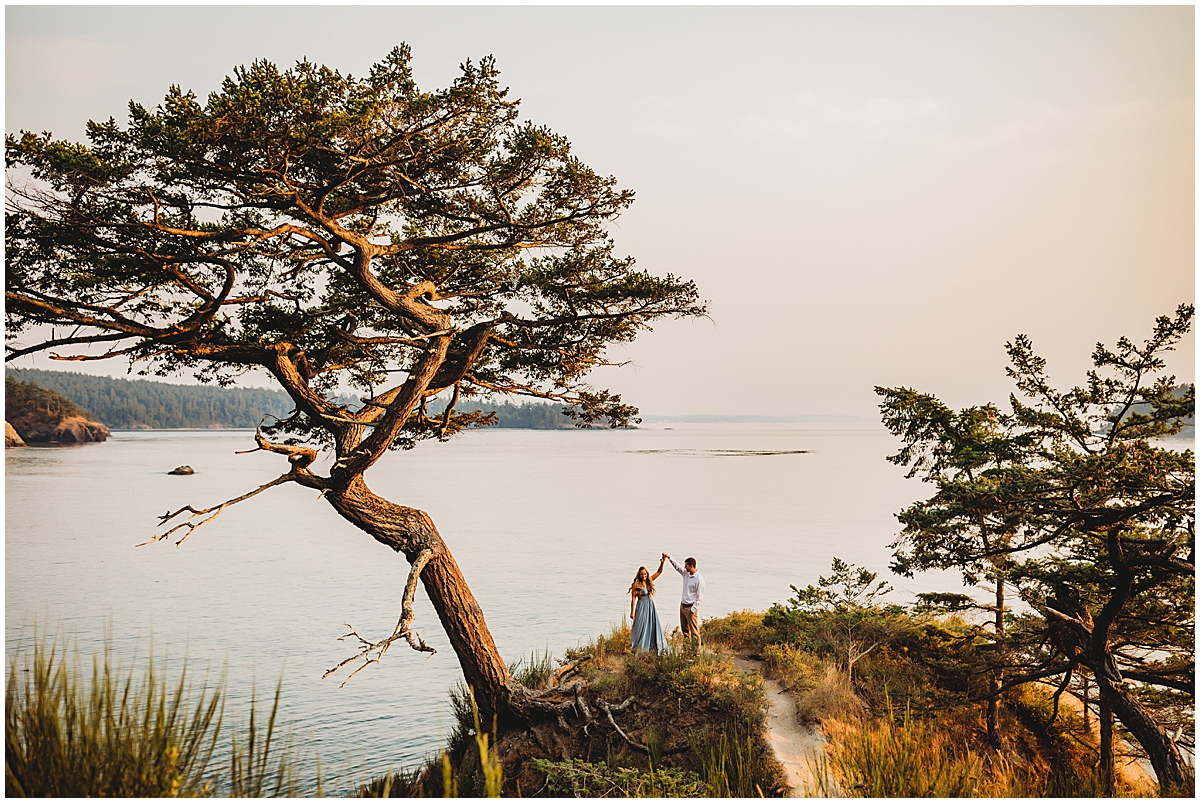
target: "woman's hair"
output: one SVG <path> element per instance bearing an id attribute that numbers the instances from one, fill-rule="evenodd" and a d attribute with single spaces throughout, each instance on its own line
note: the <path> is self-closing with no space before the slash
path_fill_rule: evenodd
<path id="1" fill-rule="evenodd" d="M 651 575 L 646 567 L 642 566 L 637 571 L 634 579 L 627 593 L 632 593 L 636 587 L 640 584 L 644 585 L 647 589 L 648 594 L 653 595 L 655 590 Z M 642 572 L 646 572 L 646 578 L 644 584 L 640 579 Z"/>

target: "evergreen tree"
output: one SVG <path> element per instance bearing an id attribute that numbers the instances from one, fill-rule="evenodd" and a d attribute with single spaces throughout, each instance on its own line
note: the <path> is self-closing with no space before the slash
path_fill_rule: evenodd
<path id="1" fill-rule="evenodd" d="M 347 521 L 406 557 L 411 566 L 394 634 L 364 645 L 350 662 L 373 663 L 399 638 L 418 650 L 431 649 L 412 631 L 414 593 L 422 582 L 484 711 L 508 718 L 550 709 L 511 677 L 463 575 L 428 514 L 374 495 L 362 475 L 388 452 L 423 439 L 444 439 L 489 417 L 456 408 L 472 398 L 523 395 L 567 404 L 581 424 L 632 422 L 637 410 L 585 381 L 611 344 L 628 342 L 661 319 L 705 314 L 692 282 L 638 270 L 632 258 L 617 255 L 606 229 L 632 201 L 633 194 L 578 160 L 566 138 L 522 120 L 491 59 L 465 63 L 449 88 L 420 90 L 403 45 L 358 78 L 304 60 L 286 71 L 264 61 L 239 69 L 205 100 L 174 86 L 159 107 L 130 103 L 128 126 L 109 121 L 88 123 L 86 145 L 29 132 L 6 137 L 6 165 L 33 176 L 26 186 L 10 186 L 6 214 L 6 316 L 10 358 L 49 349 L 106 346 L 104 355 L 70 354 L 75 359 L 122 356 L 163 374 L 188 370 L 223 384 L 254 368 L 266 370 L 289 396 L 297 412 L 257 433 L 258 447 L 287 457 L 289 471 L 237 501 L 288 481 L 313 489 Z M 362 407 L 337 403 L 330 395 L 347 387 L 367 397 Z M 335 452 L 328 474 L 316 473 L 318 448 Z M 441 393 L 451 401 L 440 416 L 431 416 L 428 404 Z M 187 521 L 169 530 L 191 532 L 200 523 Z"/>
<path id="2" fill-rule="evenodd" d="M 1021 683 L 1057 678 L 1055 703 L 1085 675 L 1096 688 L 1103 726 L 1101 773 L 1112 784 L 1112 719 L 1119 720 L 1147 753 L 1165 794 L 1189 794 L 1195 780 L 1179 746 L 1195 749 L 1190 726 L 1194 708 L 1194 586 L 1195 468 L 1193 451 L 1167 448 L 1161 439 L 1179 432 L 1194 411 L 1194 387 L 1177 387 L 1174 377 L 1162 376 L 1163 358 L 1191 328 L 1195 308 L 1182 304 L 1173 317 L 1159 317 L 1153 334 L 1141 347 L 1122 337 L 1113 351 L 1098 343 L 1086 384 L 1066 392 L 1055 391 L 1027 336 L 1006 345 L 1011 364 L 1007 371 L 1026 401 L 1010 396 L 1011 413 L 1002 415 L 992 406 L 952 413 L 935 399 L 908 391 L 881 389 L 885 421 L 907 444 L 893 459 L 934 481 L 939 493 L 900 514 L 906 528 L 897 542 L 896 565 L 900 571 L 957 566 L 968 580 L 989 565 L 995 577 L 1015 583 L 1031 612 L 1018 618 L 1007 642 L 1008 655 L 995 665 L 1012 673 L 989 697 Z"/>

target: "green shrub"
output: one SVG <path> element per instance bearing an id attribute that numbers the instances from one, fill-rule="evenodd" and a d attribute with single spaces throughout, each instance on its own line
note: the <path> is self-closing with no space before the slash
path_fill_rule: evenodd
<path id="1" fill-rule="evenodd" d="M 763 624 L 764 614 L 751 611 L 742 611 L 728 614 L 719 618 L 708 619 L 703 623 L 702 632 L 706 643 L 719 644 L 733 651 L 757 656 L 773 638 L 773 632 Z"/>
<path id="2" fill-rule="evenodd" d="M 665 767 L 644 771 L 633 768 L 610 766 L 606 762 L 591 763 L 578 759 L 554 762 L 542 759 L 532 759 L 529 766 L 546 776 L 545 790 L 554 797 L 649 797 L 672 798 L 710 796 L 710 789 L 696 773 L 677 768 Z"/>

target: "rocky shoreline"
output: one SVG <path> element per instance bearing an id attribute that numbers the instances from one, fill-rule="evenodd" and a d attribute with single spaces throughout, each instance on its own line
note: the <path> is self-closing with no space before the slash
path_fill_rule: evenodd
<path id="1" fill-rule="evenodd" d="M 89 417 L 87 412 L 59 394 L 31 383 L 18 382 L 6 376 L 5 389 L 5 448 L 12 448 L 33 445 L 70 445 L 105 441 L 112 434 L 106 425 Z"/>
<path id="2" fill-rule="evenodd" d="M 51 445 L 69 445 L 104 442 L 112 433 L 103 423 L 89 420 L 82 416 L 66 416 L 54 421 L 37 422 L 29 427 L 18 428 L 6 421 L 6 446 Z M 12 443 L 12 436 L 16 436 L 18 443 Z"/>

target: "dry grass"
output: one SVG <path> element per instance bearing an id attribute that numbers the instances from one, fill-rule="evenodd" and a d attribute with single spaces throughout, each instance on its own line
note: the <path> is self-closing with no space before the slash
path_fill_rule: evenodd
<path id="1" fill-rule="evenodd" d="M 808 724 L 816 724 L 829 719 L 845 719 L 857 717 L 865 711 L 865 705 L 856 693 L 846 673 L 832 663 L 790 645 L 767 645 L 763 651 L 763 669 L 766 675 L 777 681 L 794 696 L 800 720 Z"/>
<path id="2" fill-rule="evenodd" d="M 1028 786 L 1002 758 L 986 759 L 984 755 L 973 751 L 953 735 L 931 723 L 913 719 L 906 713 L 899 721 L 893 716 L 878 720 L 827 722 L 826 729 L 830 736 L 825 771 L 817 775 L 823 794 L 839 793 L 857 797 L 1022 797 Z"/>
<path id="3" fill-rule="evenodd" d="M 968 702 L 971 641 L 962 638 L 971 628 L 960 618 L 914 619 L 857 666 L 853 685 L 835 658 L 819 654 L 812 644 L 763 627 L 763 615 L 742 611 L 705 624 L 707 640 L 762 658 L 764 675 L 778 681 L 795 699 L 801 720 L 819 725 L 829 738 L 827 752 L 817 767 L 818 794 L 881 797 L 964 796 L 1007 797 L 1068 797 L 1097 795 L 1101 790 L 1094 773 L 1096 754 L 1095 738 L 1073 712 L 1063 709 L 1053 721 L 1047 691 L 1032 685 L 1008 692 L 1000 710 L 1003 747 L 999 754 L 988 745 L 981 704 Z M 1143 794 L 1148 790 L 1118 782 L 1118 796 Z"/>
<path id="4" fill-rule="evenodd" d="M 1015 748 L 998 754 L 965 736 L 963 723 L 955 717 L 944 721 L 913 718 L 907 710 L 899 718 L 894 713 L 881 719 L 827 720 L 823 725 L 830 738 L 826 755 L 817 772 L 819 794 L 858 797 L 996 797 L 1018 798 L 1041 797 L 1099 797 L 1103 789 L 1085 758 L 1060 744 L 1055 750 L 1053 760 Z M 1117 789 L 1118 796 L 1138 795 L 1135 790 L 1122 786 Z M 1041 737 L 1055 739 L 1054 733 L 1046 732 Z"/>

